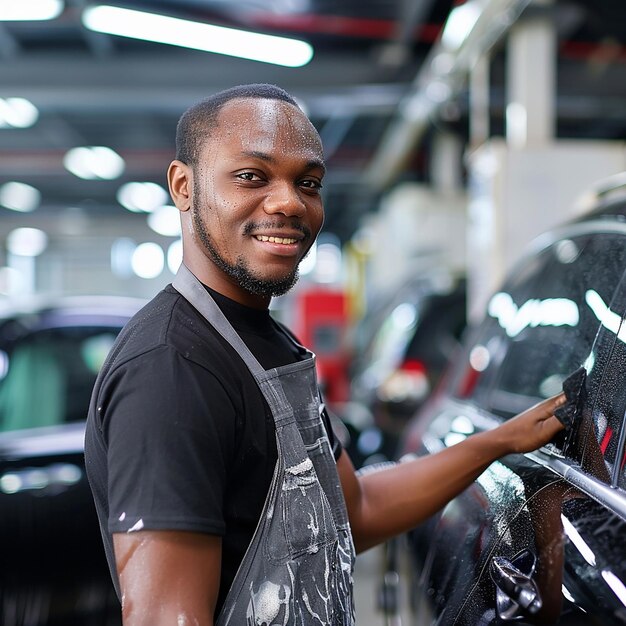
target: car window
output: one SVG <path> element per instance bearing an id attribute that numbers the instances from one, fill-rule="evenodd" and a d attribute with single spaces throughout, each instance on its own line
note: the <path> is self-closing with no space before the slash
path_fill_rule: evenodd
<path id="1" fill-rule="evenodd" d="M 403 302 L 398 304 L 382 322 L 371 343 L 370 354 L 367 367 L 363 373 L 363 383 L 373 388 L 378 386 L 401 361 L 407 345 L 415 330 L 420 314 L 420 307 L 412 302 Z"/>
<path id="2" fill-rule="evenodd" d="M 510 417 L 534 403 L 559 391 L 565 378 L 588 360 L 600 325 L 598 316 L 601 309 L 609 306 L 626 264 L 626 249 L 623 236 L 613 233 L 595 233 L 559 240 L 520 265 L 500 292 L 491 297 L 488 307 L 488 314 L 477 343 L 467 356 L 475 379 L 468 385 L 467 374 L 458 386 L 457 395 L 470 395 L 479 405 L 503 417 Z"/>
<path id="3" fill-rule="evenodd" d="M 626 484 L 624 475 L 623 442 L 622 430 L 626 405 L 626 346 L 623 338 L 619 338 L 615 341 L 610 363 L 604 372 L 601 389 L 593 405 L 592 418 L 594 435 L 584 448 L 583 457 L 583 466 L 595 468 L 602 458 L 606 467 L 606 473 L 597 477 L 624 488 Z M 614 467 L 617 460 L 618 466 Z"/>
<path id="4" fill-rule="evenodd" d="M 587 387 L 592 390 L 593 402 L 588 403 L 587 411 L 591 417 L 590 423 L 587 427 L 594 437 L 589 437 L 582 450 L 582 465 L 597 477 L 616 486 L 626 488 L 625 462 L 626 416 L 626 321 L 624 317 L 626 313 L 626 280 L 623 280 L 610 307 L 606 307 L 604 303 L 598 299 L 592 303 L 601 325 L 599 336 L 588 364 L 589 373 Z"/>
<path id="5" fill-rule="evenodd" d="M 420 361 L 428 364 L 429 372 L 437 379 L 447 364 L 457 352 L 460 345 L 461 337 L 466 325 L 466 304 L 465 285 L 461 282 L 452 293 L 444 294 L 438 294 L 426 300 L 420 323 L 416 326 L 415 331 L 405 351 L 404 360 L 411 360 Z"/>
<path id="6" fill-rule="evenodd" d="M 91 392 L 97 373 L 114 341 L 119 329 L 98 327 L 69 327 L 35 332 L 23 337 L 4 350 L 0 350 L 0 432 L 5 432 L 85 420 Z"/>

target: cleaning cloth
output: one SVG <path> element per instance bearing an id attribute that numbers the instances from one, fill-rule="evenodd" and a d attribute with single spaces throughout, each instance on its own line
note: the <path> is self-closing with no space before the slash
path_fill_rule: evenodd
<path id="1" fill-rule="evenodd" d="M 563 384 L 563 388 L 566 398 L 566 402 L 555 410 L 554 414 L 568 430 L 571 428 L 575 422 L 577 415 L 584 405 L 586 390 L 585 384 L 587 372 L 585 368 L 581 366 L 564 380 Z"/>

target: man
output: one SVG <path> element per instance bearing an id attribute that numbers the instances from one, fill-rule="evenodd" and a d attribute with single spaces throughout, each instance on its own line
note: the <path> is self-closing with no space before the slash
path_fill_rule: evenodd
<path id="1" fill-rule="evenodd" d="M 227 90 L 191 108 L 181 118 L 177 132 L 177 154 L 168 171 L 169 191 L 182 216 L 183 265 L 173 285 L 167 287 L 124 328 L 98 379 L 90 408 L 86 438 L 86 459 L 112 575 L 120 598 L 125 625 L 354 624 L 351 574 L 354 555 L 416 525 L 446 504 L 497 458 L 509 452 L 535 449 L 553 437 L 562 427 L 552 413 L 563 400 L 562 395 L 545 401 L 495 430 L 476 435 L 444 452 L 358 477 L 348 457 L 334 437 L 316 387 L 312 357 L 267 313 L 271 297 L 284 293 L 296 282 L 298 265 L 315 240 L 324 220 L 320 190 L 325 172 L 321 142 L 315 129 L 288 93 L 271 85 L 249 85 Z"/>

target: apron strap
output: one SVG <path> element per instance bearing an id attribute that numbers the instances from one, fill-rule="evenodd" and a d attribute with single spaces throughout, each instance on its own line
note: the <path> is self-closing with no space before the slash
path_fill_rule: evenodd
<path id="1" fill-rule="evenodd" d="M 251 372 L 267 402 L 273 408 L 272 412 L 277 425 L 293 420 L 293 412 L 278 378 L 276 369 L 264 370 L 261 365 L 227 319 L 210 294 L 198 279 L 185 265 L 181 264 L 172 285 L 217 331 L 233 348 L 243 360 Z"/>
<path id="2" fill-rule="evenodd" d="M 196 276 L 182 263 L 171 285 L 187 299 L 236 351 L 241 357 L 255 377 L 266 378 L 265 371 L 227 319 L 210 294 Z"/>

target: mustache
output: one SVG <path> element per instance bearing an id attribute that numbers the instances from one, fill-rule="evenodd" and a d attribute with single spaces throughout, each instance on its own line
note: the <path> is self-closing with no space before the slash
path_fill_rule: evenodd
<path id="1" fill-rule="evenodd" d="M 299 222 L 275 221 L 265 220 L 267 221 L 251 222 L 247 222 L 244 227 L 243 234 L 246 235 L 250 235 L 257 230 L 263 229 L 274 230 L 279 230 L 285 228 L 295 229 L 302 233 L 306 238 L 310 238 L 312 233 L 310 229 L 305 225 Z"/>

